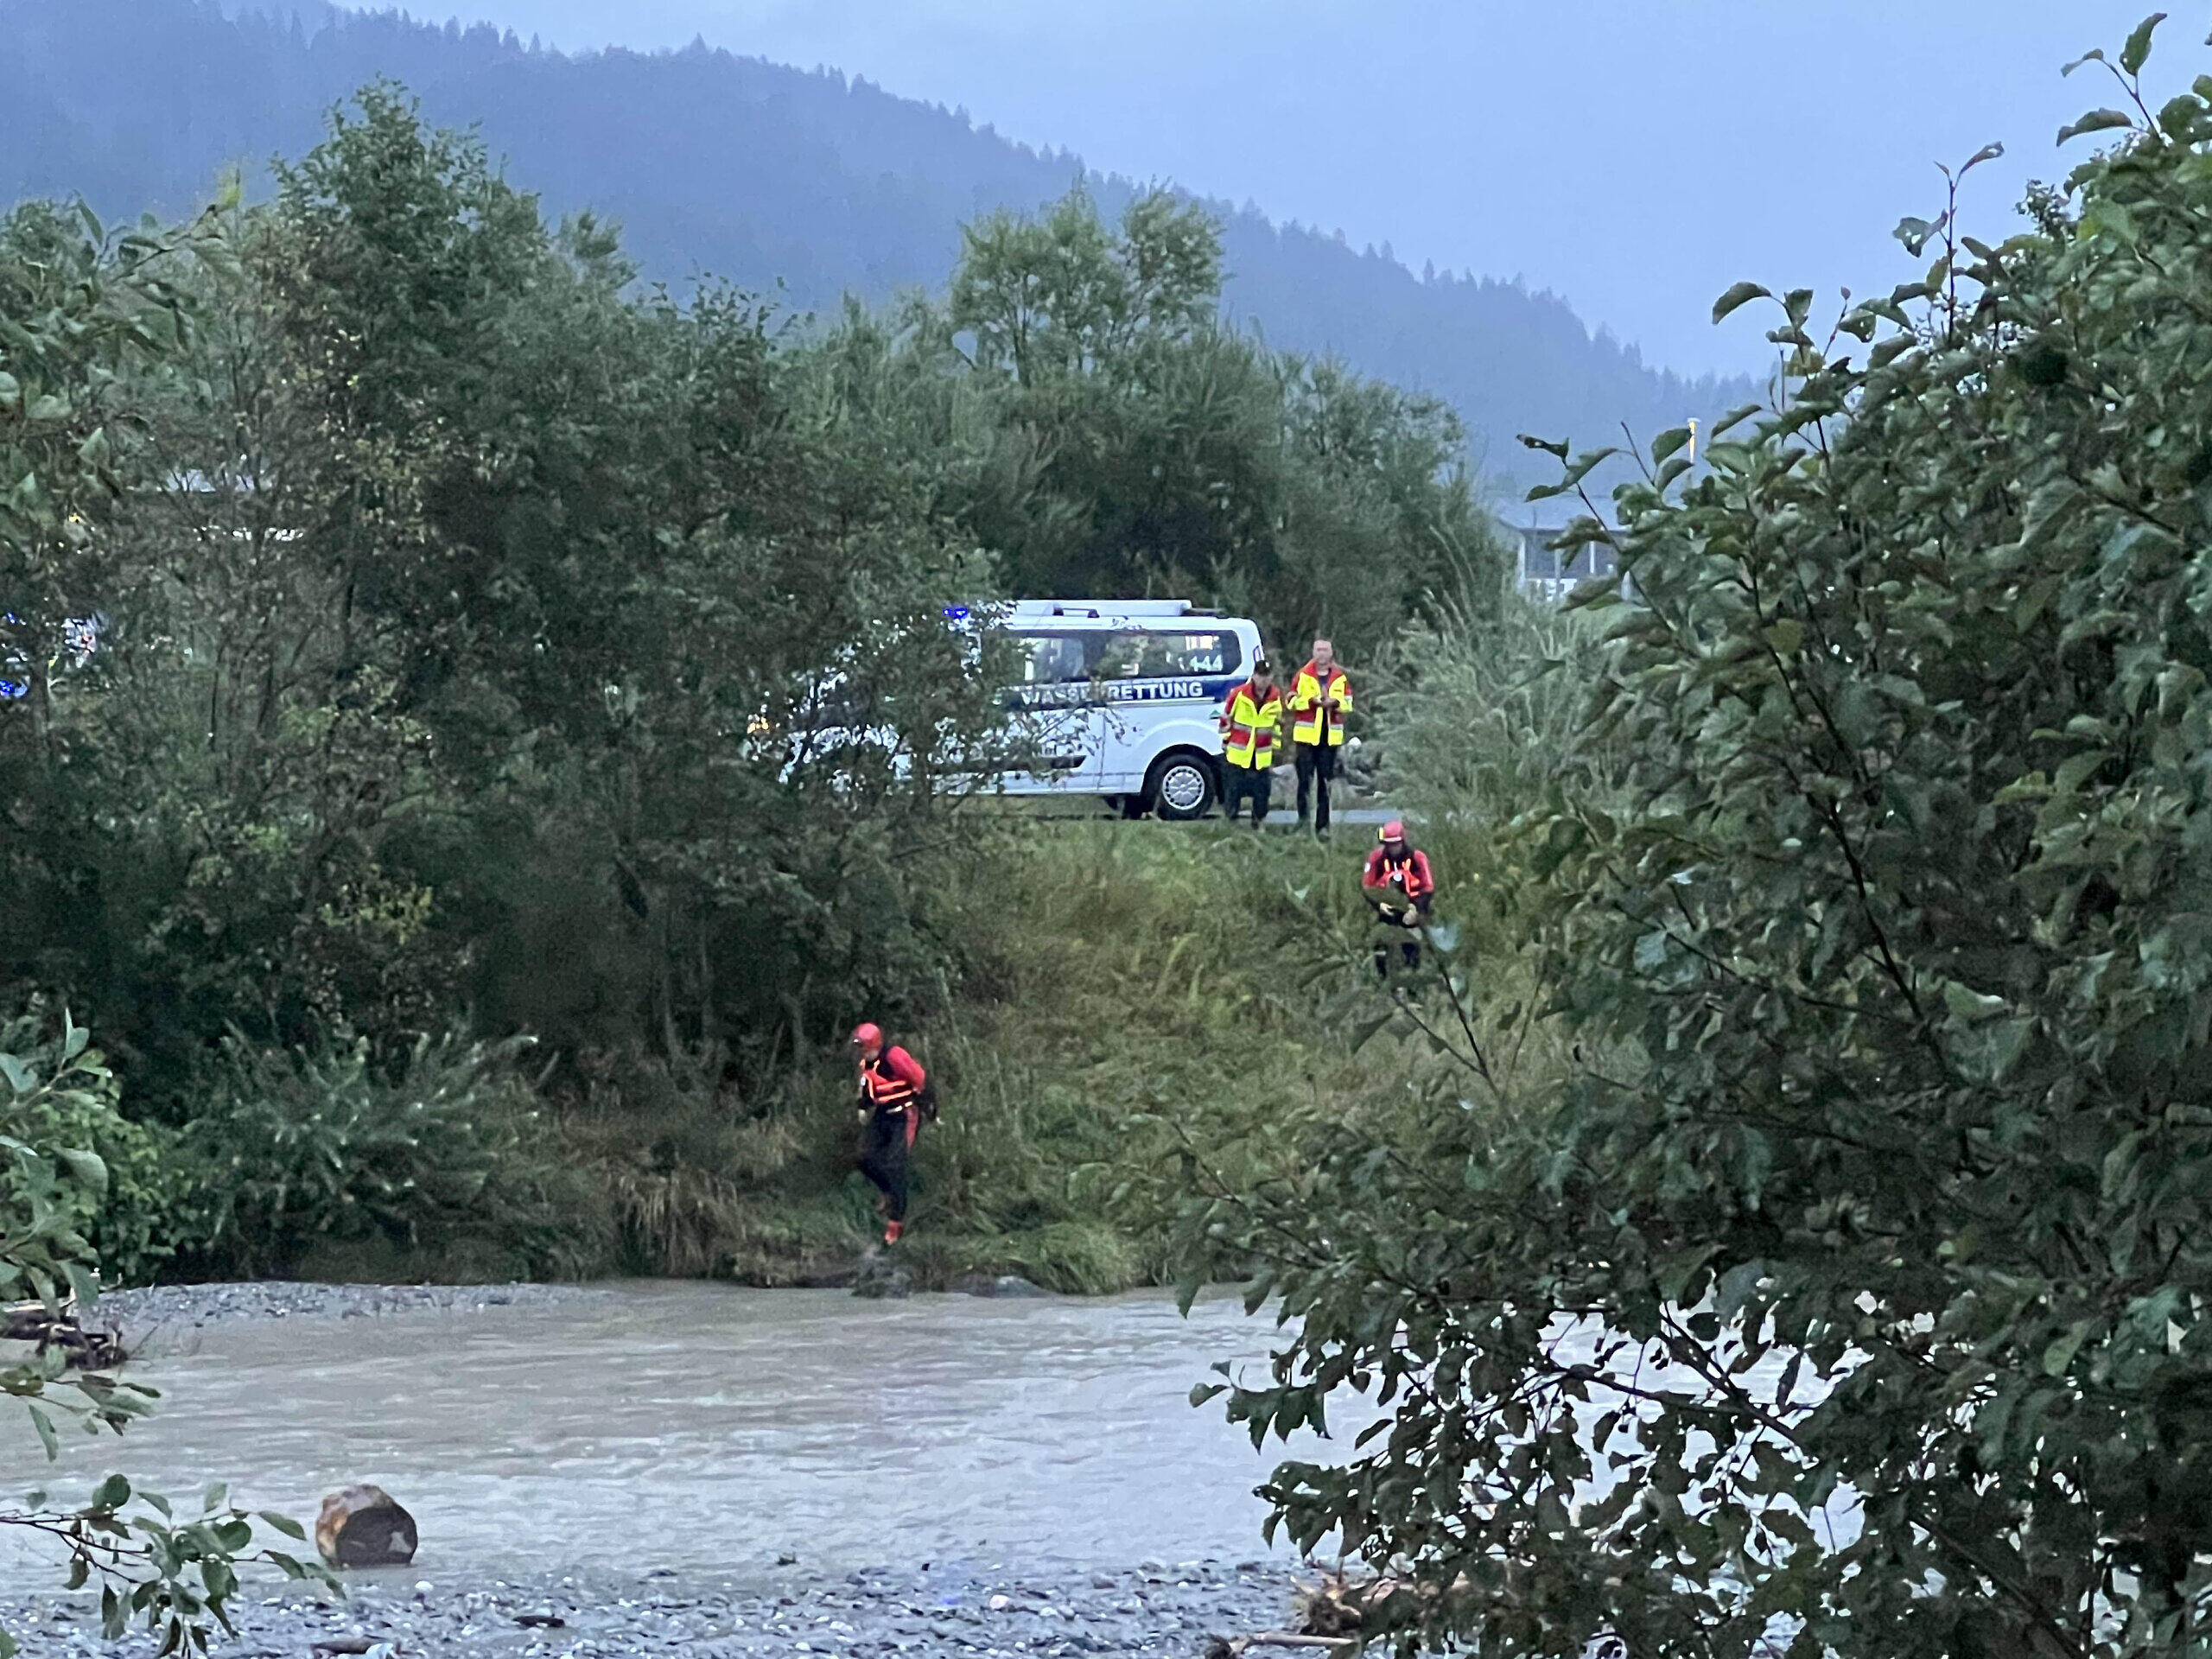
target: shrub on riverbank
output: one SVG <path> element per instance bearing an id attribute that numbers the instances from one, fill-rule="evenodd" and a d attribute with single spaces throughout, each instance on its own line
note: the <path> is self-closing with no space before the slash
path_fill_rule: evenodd
<path id="1" fill-rule="evenodd" d="M 176 1211 L 186 1244 L 181 1266 L 225 1277 L 431 1276 L 477 1281 L 564 1276 L 593 1271 L 607 1259 L 607 1202 L 580 1171 L 554 1155 L 543 1107 L 519 1065 L 528 1044 L 419 1040 L 399 1065 L 378 1067 L 365 1039 L 338 1040 L 313 1053 L 274 1052 L 232 1037 L 210 1100 L 178 1139 L 178 1161 L 190 1185 Z"/>

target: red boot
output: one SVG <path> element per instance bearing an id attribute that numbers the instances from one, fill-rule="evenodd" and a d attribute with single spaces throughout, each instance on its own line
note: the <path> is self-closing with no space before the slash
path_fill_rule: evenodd
<path id="1" fill-rule="evenodd" d="M 893 1220 L 887 1223 L 884 1236 L 884 1242 L 886 1245 L 896 1244 L 903 1234 L 903 1222 Z"/>

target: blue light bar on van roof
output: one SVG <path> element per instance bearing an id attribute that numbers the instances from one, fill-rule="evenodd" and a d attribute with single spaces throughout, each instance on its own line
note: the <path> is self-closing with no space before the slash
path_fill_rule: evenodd
<path id="1" fill-rule="evenodd" d="M 957 621 L 965 620 L 970 615 L 970 608 L 964 605 L 955 605 L 944 607 L 943 614 L 947 620 Z"/>

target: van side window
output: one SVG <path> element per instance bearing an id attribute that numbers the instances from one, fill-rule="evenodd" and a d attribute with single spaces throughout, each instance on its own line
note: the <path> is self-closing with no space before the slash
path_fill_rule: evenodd
<path id="1" fill-rule="evenodd" d="M 1022 649 L 1023 683 L 1031 686 L 1079 683 L 1088 678 L 1084 636 L 1076 633 L 1023 633 L 1012 636 Z"/>
<path id="2" fill-rule="evenodd" d="M 1194 632 L 1129 630 L 1109 635 L 1100 652 L 1097 671 L 1100 678 L 1113 679 L 1212 677 L 1236 671 L 1243 664 L 1241 643 L 1236 632 L 1225 631 Z"/>

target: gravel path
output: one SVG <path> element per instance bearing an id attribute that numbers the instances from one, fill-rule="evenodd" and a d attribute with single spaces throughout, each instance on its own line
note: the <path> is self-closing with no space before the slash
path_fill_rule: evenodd
<path id="1" fill-rule="evenodd" d="M 1285 1628 L 1294 1580 L 1281 1565 L 1147 1562 L 1128 1571 L 1102 1573 L 1061 1566 L 1023 1573 L 999 1564 L 941 1564 L 828 1576 L 789 1566 L 766 1592 L 677 1584 L 671 1575 L 602 1583 L 573 1576 L 469 1586 L 427 1579 L 353 1584 L 344 1605 L 299 1593 L 233 1603 L 238 1638 L 216 1643 L 219 1659 L 311 1659 L 315 1643 L 330 1643 L 381 1659 L 602 1659 L 645 1655 L 702 1659 L 803 1653 L 870 1659 L 886 1654 L 1053 1659 L 1081 1655 L 1199 1657 L 1209 1637 Z M 0 1625 L 16 1635 L 26 1659 L 152 1656 L 155 1643 L 136 1634 L 111 1647 L 99 1638 L 96 1599 L 58 1594 L 42 1598 L 0 1595 Z"/>
<path id="2" fill-rule="evenodd" d="M 474 1311 L 494 1306 L 536 1306 L 603 1297 L 612 1293 L 586 1286 L 519 1283 L 485 1286 L 417 1285 L 347 1285 L 277 1281 L 163 1286 L 105 1293 L 88 1323 L 134 1333 L 157 1327 L 200 1326 L 233 1320 L 296 1318 L 350 1318 L 427 1311 Z"/>

